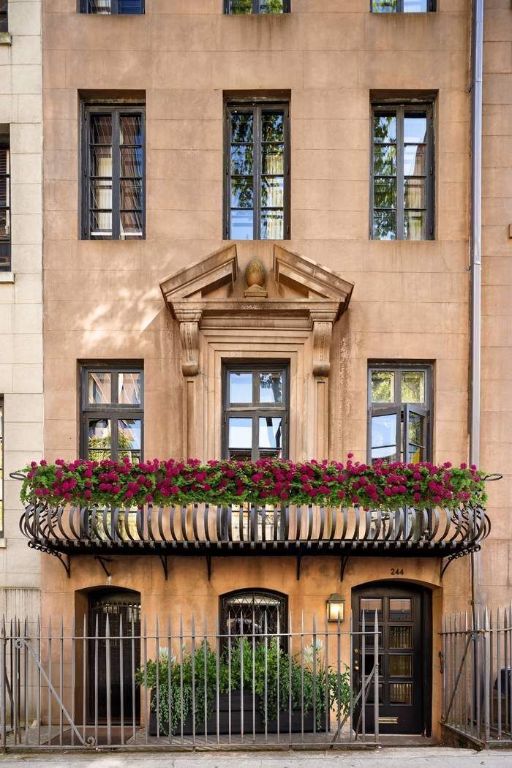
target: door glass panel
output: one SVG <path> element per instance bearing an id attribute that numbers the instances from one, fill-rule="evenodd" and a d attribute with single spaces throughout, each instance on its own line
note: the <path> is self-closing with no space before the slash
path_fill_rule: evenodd
<path id="1" fill-rule="evenodd" d="M 396 456 L 396 434 L 397 418 L 396 414 L 372 416 L 372 459 L 383 458 L 390 458 Z"/>
<path id="2" fill-rule="evenodd" d="M 403 371 L 401 377 L 401 398 L 403 403 L 412 403 L 421 404 L 425 402 L 425 371 Z"/>
<path id="3" fill-rule="evenodd" d="M 409 626 L 389 626 L 389 648 L 392 650 L 412 649 L 413 635 L 413 628 Z"/>
<path id="4" fill-rule="evenodd" d="M 394 387 L 395 375 L 393 371 L 372 371 L 371 380 L 372 402 L 377 403 L 392 403 L 394 400 Z"/>
<path id="5" fill-rule="evenodd" d="M 389 655 L 389 675 L 395 677 L 412 677 L 412 655 L 407 655 Z"/>
<path id="6" fill-rule="evenodd" d="M 229 448 L 252 448 L 252 418 L 229 418 Z"/>
<path id="7" fill-rule="evenodd" d="M 253 379 L 252 373 L 229 372 L 229 403 L 252 403 L 253 397 L 252 389 Z"/>
<path id="8" fill-rule="evenodd" d="M 110 419 L 95 419 L 89 420 L 88 427 L 88 458 L 96 461 L 100 461 L 111 457 L 111 423 Z"/>
<path id="9" fill-rule="evenodd" d="M 412 683 L 390 683 L 389 688 L 390 703 L 397 704 L 412 705 Z"/>
<path id="10" fill-rule="evenodd" d="M 259 378 L 260 386 L 259 391 L 260 403 L 271 403 L 278 404 L 283 402 L 283 375 L 279 372 L 270 372 L 268 373 L 260 373 Z"/>
<path id="11" fill-rule="evenodd" d="M 142 375 L 137 372 L 121 372 L 118 376 L 118 400 L 120 404 L 136 405 L 141 404 L 142 398 Z"/>
<path id="12" fill-rule="evenodd" d="M 282 449 L 282 419 L 278 417 L 260 417 L 259 422 L 259 448 Z"/>
<path id="13" fill-rule="evenodd" d="M 389 605 L 389 617 L 390 621 L 412 621 L 412 602 L 410 598 L 390 598 Z"/>
<path id="14" fill-rule="evenodd" d="M 108 372 L 93 372 L 88 374 L 88 403 L 93 404 L 102 404 L 111 402 L 111 374 Z"/>
<path id="15" fill-rule="evenodd" d="M 374 620 L 375 611 L 377 611 L 378 621 L 382 622 L 382 598 L 361 598 L 360 603 L 360 618 L 362 619 L 364 614 L 365 621 Z"/>

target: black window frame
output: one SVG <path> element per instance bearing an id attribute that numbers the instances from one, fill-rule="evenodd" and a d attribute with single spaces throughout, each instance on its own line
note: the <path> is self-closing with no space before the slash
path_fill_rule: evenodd
<path id="1" fill-rule="evenodd" d="M 259 418 L 272 417 L 282 417 L 282 459 L 288 458 L 289 452 L 290 375 L 289 360 L 273 360 L 265 360 L 236 362 L 231 360 L 223 362 L 222 371 L 222 457 L 230 459 L 229 438 L 229 418 L 245 417 L 252 418 L 252 444 L 251 449 L 231 449 L 243 452 L 251 452 L 251 460 L 255 461 L 262 457 L 259 445 Z M 257 377 L 259 373 L 277 371 L 282 372 L 283 380 L 283 403 L 278 404 L 266 403 L 261 403 L 256 399 L 257 389 Z M 253 403 L 233 404 L 229 402 L 229 374 L 234 372 L 253 373 Z"/>
<path id="2" fill-rule="evenodd" d="M 275 12 L 265 13 L 260 10 L 261 4 L 261 0 L 252 0 L 252 9 L 251 13 L 243 14 L 236 14 L 232 12 L 232 0 L 224 0 L 224 14 L 234 16 L 255 16 L 253 15 L 276 16 L 283 15 L 291 12 L 291 0 L 282 0 L 283 4 L 283 12 Z"/>
<path id="3" fill-rule="evenodd" d="M 7 133 L 0 136 L 0 152 L 6 151 L 6 157 L 5 161 L 6 169 L 6 173 L 2 175 L 6 182 L 6 202 L 5 206 L 0 206 L 0 211 L 6 211 L 6 221 L 8 226 L 9 238 L 4 240 L 0 240 L 0 271 L 11 271 L 11 265 L 12 220 L 11 215 L 11 162 L 10 139 L 10 129 Z"/>
<path id="4" fill-rule="evenodd" d="M 262 155 L 261 124 L 261 116 L 264 111 L 283 110 L 284 116 L 284 159 L 283 177 L 284 181 L 283 200 L 283 237 L 276 242 L 290 239 L 290 191 L 291 186 L 290 167 L 291 146 L 290 141 L 290 97 L 251 97 L 245 98 L 225 98 L 224 163 L 224 240 L 236 239 L 231 237 L 231 115 L 233 111 L 252 112 L 254 117 L 253 142 L 253 197 L 254 201 L 253 216 L 253 235 L 252 240 L 263 240 L 260 235 L 261 221 L 261 200 L 260 196 Z M 270 238 L 264 240 L 269 242 L 276 241 Z"/>
<path id="5" fill-rule="evenodd" d="M 371 147 L 370 184 L 370 226 L 369 233 L 370 239 L 382 242 L 394 242 L 398 241 L 417 242 L 423 242 L 435 239 L 435 141 L 434 118 L 434 99 L 409 98 L 405 99 L 401 98 L 396 100 L 373 100 L 371 104 L 371 134 L 370 143 Z M 421 239 L 405 238 L 404 233 L 405 210 L 404 191 L 405 184 L 404 161 L 405 148 L 404 135 L 404 119 L 407 114 L 416 113 L 425 111 L 427 122 L 427 134 L 425 162 L 425 172 L 426 220 L 425 227 L 426 237 Z M 376 237 L 374 233 L 374 219 L 376 208 L 374 204 L 375 175 L 375 136 L 374 125 L 376 116 L 385 114 L 395 112 L 397 129 L 396 142 L 396 238 L 392 239 Z"/>
<path id="6" fill-rule="evenodd" d="M 0 33 L 8 33 L 8 0 L 4 0 L 5 10 L 0 10 Z"/>
<path id="7" fill-rule="evenodd" d="M 82 180 L 81 189 L 81 239 L 98 241 L 105 240 L 140 241 L 146 239 L 146 113 L 145 104 L 139 100 L 135 102 L 116 101 L 90 102 L 83 100 L 82 105 L 81 176 Z M 121 178 L 119 156 L 120 146 L 120 117 L 127 115 L 140 115 L 142 128 L 141 132 L 142 144 L 142 207 L 141 211 L 142 229 L 141 235 L 125 238 L 120 238 L 121 228 L 121 211 L 120 207 L 121 187 Z M 111 114 L 112 118 L 112 236 L 91 236 L 91 160 L 90 156 L 91 116 Z"/>
<path id="8" fill-rule="evenodd" d="M 434 390 L 433 386 L 434 378 L 434 367 L 433 363 L 421 361 L 389 361 L 372 361 L 368 362 L 367 381 L 367 404 L 368 409 L 367 424 L 367 460 L 369 464 L 378 459 L 372 460 L 372 417 L 381 415 L 396 414 L 396 445 L 400 450 L 400 455 L 390 461 L 402 461 L 409 463 L 407 432 L 407 423 L 411 413 L 417 414 L 424 416 L 424 447 L 425 455 L 422 461 L 433 461 L 433 456 Z M 421 371 L 425 373 L 425 404 L 411 404 L 403 403 L 401 399 L 401 374 L 408 371 Z M 394 385 L 394 399 L 392 403 L 373 403 L 372 398 L 372 375 L 373 371 L 391 371 L 395 372 Z"/>
<path id="9" fill-rule="evenodd" d="M 225 648 L 227 645 L 230 637 L 235 639 L 241 636 L 252 637 L 253 635 L 252 631 L 247 633 L 236 631 L 234 632 L 229 630 L 229 602 L 239 598 L 252 598 L 253 607 L 256 598 L 263 598 L 267 597 L 280 603 L 277 609 L 279 620 L 279 634 L 286 635 L 288 631 L 289 607 L 289 599 L 287 594 L 274 590 L 262 588 L 245 588 L 228 592 L 219 596 L 219 632 L 221 636 L 221 646 Z M 267 635 L 277 634 L 277 621 L 275 627 L 267 625 Z M 287 637 L 281 637 L 281 645 L 285 650 L 287 645 Z M 242 631 L 244 626 L 244 622 L 242 617 L 241 625 Z M 256 637 L 264 632 L 254 632 Z M 235 629 L 237 629 L 236 624 L 237 619 L 235 617 L 234 621 Z M 248 601 L 246 605 L 251 605 Z"/>
<path id="10" fill-rule="evenodd" d="M 118 436 L 118 419 L 137 419 L 141 421 L 141 435 L 140 462 L 144 457 L 144 367 L 142 361 L 129 361 L 123 362 L 103 361 L 105 362 L 85 363 L 80 363 L 80 457 L 88 460 L 88 426 L 91 419 L 111 419 L 111 460 L 118 460 L 119 451 Z M 118 403 L 118 377 L 119 373 L 141 373 L 141 402 L 137 405 Z M 102 372 L 111 374 L 111 403 L 94 404 L 88 402 L 88 374 Z"/>
<path id="11" fill-rule="evenodd" d="M 405 13 L 413 15 L 421 16 L 427 13 L 436 12 L 437 9 L 436 4 L 436 0 L 427 0 L 427 11 L 408 11 L 404 10 L 404 0 L 397 0 L 397 9 L 393 11 L 379 11 L 374 9 L 375 0 L 370 0 L 370 12 L 376 15 L 385 16 L 392 16 L 398 13 Z"/>
<path id="12" fill-rule="evenodd" d="M 145 0 L 140 0 L 141 6 L 141 10 L 136 12 L 124 12 L 119 10 L 119 0 L 110 0 L 111 4 L 111 9 L 110 13 L 98 13 L 92 10 L 91 7 L 92 0 L 79 0 L 79 12 L 88 15 L 111 16 L 115 15 L 130 16 L 145 15 Z"/>

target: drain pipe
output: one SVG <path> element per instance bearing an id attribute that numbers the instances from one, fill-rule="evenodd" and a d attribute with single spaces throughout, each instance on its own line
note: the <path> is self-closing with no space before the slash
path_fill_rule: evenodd
<path id="1" fill-rule="evenodd" d="M 470 341 L 470 415 L 469 434 L 470 442 L 469 451 L 471 464 L 479 466 L 480 458 L 481 363 L 482 271 L 481 251 L 482 241 L 482 146 L 483 79 L 484 0 L 473 0 L 472 9 L 471 83 L 471 212 L 470 273 L 471 288 Z M 480 553 L 473 553 L 471 566 L 472 578 L 472 613 L 475 621 L 475 607 L 480 601 Z"/>

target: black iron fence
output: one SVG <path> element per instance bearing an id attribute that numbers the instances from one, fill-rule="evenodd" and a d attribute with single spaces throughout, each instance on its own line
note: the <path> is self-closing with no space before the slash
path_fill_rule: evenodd
<path id="1" fill-rule="evenodd" d="M 476 610 L 474 615 L 466 613 L 444 617 L 442 636 L 442 661 L 444 669 L 443 686 L 443 724 L 458 735 L 488 746 L 503 744 L 512 744 L 512 607 L 490 611 L 486 609 Z"/>
<path id="2" fill-rule="evenodd" d="M 151 630 L 137 610 L 120 612 L 111 605 L 103 616 L 85 617 L 80 627 L 67 628 L 61 623 L 32 629 L 18 621 L 4 622 L 0 629 L 0 746 L 3 750 L 66 748 L 152 747 L 158 749 L 230 748 L 269 745 L 337 746 L 357 741 L 376 745 L 379 741 L 379 628 L 376 614 L 357 632 L 340 624 L 322 624 L 287 618 L 287 631 L 269 631 L 265 617 L 248 631 L 246 621 L 228 622 L 226 632 L 180 618 L 177 623 L 156 621 Z M 349 663 L 356 649 L 362 664 L 354 675 Z"/>

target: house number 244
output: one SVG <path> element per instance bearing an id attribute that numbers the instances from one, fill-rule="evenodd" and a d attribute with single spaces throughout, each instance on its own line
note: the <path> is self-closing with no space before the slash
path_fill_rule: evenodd
<path id="1" fill-rule="evenodd" d="M 390 571 L 391 575 L 396 576 L 403 576 L 404 574 L 404 569 L 402 568 L 391 568 Z"/>

